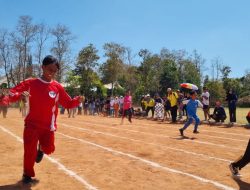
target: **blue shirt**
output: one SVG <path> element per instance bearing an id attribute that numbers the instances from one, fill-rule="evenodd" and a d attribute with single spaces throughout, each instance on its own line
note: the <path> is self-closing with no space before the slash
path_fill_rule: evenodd
<path id="1" fill-rule="evenodd" d="M 198 107 L 203 107 L 203 106 L 199 100 L 195 100 L 192 99 L 188 100 L 187 101 L 187 108 L 186 106 L 188 116 L 196 116 L 197 108 Z"/>

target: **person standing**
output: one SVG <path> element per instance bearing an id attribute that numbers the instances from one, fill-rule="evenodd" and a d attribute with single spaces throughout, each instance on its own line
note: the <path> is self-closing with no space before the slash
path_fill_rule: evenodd
<path id="1" fill-rule="evenodd" d="M 7 94 L 7 89 L 1 89 L 0 98 L 0 115 L 2 111 L 3 117 L 4 118 L 6 118 L 9 105 L 10 102 L 9 97 Z"/>
<path id="2" fill-rule="evenodd" d="M 31 78 L 24 81 L 19 84 L 10 90 L 9 95 L 11 102 L 19 101 L 21 96 L 27 96 L 29 103 L 29 112 L 25 118 L 24 125 L 23 139 L 24 147 L 24 154 L 23 171 L 22 182 L 27 184 L 35 181 L 31 178 L 35 176 L 34 166 L 35 162 L 38 163 L 42 160 L 44 153 L 49 154 L 53 153 L 55 149 L 54 140 L 54 134 L 57 129 L 56 119 L 58 112 L 58 105 L 60 104 L 66 108 L 71 108 L 75 107 L 79 105 L 83 98 L 80 96 L 71 99 L 64 89 L 61 84 L 54 80 L 56 74 L 59 69 L 59 62 L 54 56 L 48 55 L 43 59 L 42 64 L 42 70 L 43 72 L 41 78 Z"/>
<path id="3" fill-rule="evenodd" d="M 156 120 L 159 119 L 162 121 L 164 121 L 164 103 L 162 99 L 159 95 L 160 94 L 156 93 L 155 98 L 155 106 L 154 110 L 155 108 L 155 113 L 154 117 Z"/>
<path id="4" fill-rule="evenodd" d="M 199 133 L 198 128 L 199 122 L 200 124 L 200 120 L 196 114 L 198 106 L 199 107 L 203 107 L 202 103 L 198 100 L 197 99 L 197 93 L 195 91 L 191 91 L 190 94 L 190 99 L 183 102 L 183 103 L 187 105 L 187 113 L 188 117 L 187 121 L 184 126 L 184 127 L 179 129 L 181 136 L 184 136 L 184 131 L 193 121 L 193 120 L 195 121 L 195 125 L 194 128 L 193 133 Z"/>
<path id="5" fill-rule="evenodd" d="M 152 115 L 151 116 L 152 119 L 154 116 L 154 112 L 155 100 L 152 98 L 151 98 L 150 94 L 147 94 L 146 99 L 146 115 L 147 117 L 150 110 L 151 110 Z"/>
<path id="6" fill-rule="evenodd" d="M 210 100 L 210 95 L 207 88 L 205 87 L 203 87 L 203 92 L 201 96 L 202 98 L 203 109 L 205 121 L 208 121 L 206 120 L 210 119 L 210 111 L 209 113 L 210 108 L 209 103 L 210 103 L 209 98 Z"/>
<path id="7" fill-rule="evenodd" d="M 178 96 L 176 92 L 173 92 L 171 88 L 168 88 L 167 91 L 168 95 L 167 98 L 169 99 L 171 106 L 170 112 L 171 112 L 172 121 L 174 124 L 177 120 L 177 111 L 178 109 L 177 104 L 178 100 Z"/>
<path id="8" fill-rule="evenodd" d="M 236 122 L 236 109 L 237 97 L 235 93 L 234 93 L 232 89 L 230 89 L 227 94 L 226 99 L 227 103 L 228 101 L 229 114 L 230 120 L 230 124 L 232 124 Z"/>

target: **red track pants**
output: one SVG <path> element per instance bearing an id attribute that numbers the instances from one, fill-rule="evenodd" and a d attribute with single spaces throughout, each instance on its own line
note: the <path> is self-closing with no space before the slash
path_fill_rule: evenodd
<path id="1" fill-rule="evenodd" d="M 50 154 L 55 151 L 54 140 L 54 131 L 47 130 L 40 128 L 35 128 L 33 125 L 32 127 L 26 126 L 24 129 L 23 137 L 24 141 L 24 174 L 28 176 L 33 177 L 35 176 L 34 166 L 37 154 L 37 149 L 38 141 L 39 141 L 42 151 L 46 154 Z"/>

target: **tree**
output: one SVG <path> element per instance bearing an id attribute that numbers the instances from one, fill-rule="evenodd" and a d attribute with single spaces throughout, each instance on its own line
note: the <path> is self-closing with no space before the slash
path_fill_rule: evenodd
<path id="1" fill-rule="evenodd" d="M 80 84 L 82 93 L 83 93 L 87 96 L 89 96 L 91 94 L 91 90 L 94 86 L 94 79 L 96 79 L 97 78 L 92 76 L 94 76 L 94 70 L 97 65 L 98 67 L 98 63 L 99 57 L 97 54 L 98 51 L 97 50 L 93 45 L 94 44 L 89 44 L 89 45 L 85 47 L 79 52 L 76 65 L 75 74 L 80 76 Z"/>
<path id="2" fill-rule="evenodd" d="M 162 61 L 162 69 L 163 71 L 160 76 L 160 80 L 161 90 L 162 94 L 166 94 L 167 90 L 167 88 L 171 88 L 174 89 L 178 88 L 179 79 L 178 76 L 178 71 L 176 63 L 172 60 L 166 59 Z"/>
<path id="3" fill-rule="evenodd" d="M 9 34 L 7 30 L 0 30 L 0 68 L 3 67 L 5 75 L 5 76 L 7 79 L 8 86 L 10 86 L 11 75 L 9 74 L 10 72 L 11 67 L 10 56 L 10 43 Z"/>
<path id="4" fill-rule="evenodd" d="M 213 81 L 209 81 L 206 83 L 206 87 L 209 89 L 210 97 L 210 101 L 211 105 L 215 105 L 215 102 L 218 100 L 222 102 L 226 101 L 225 100 L 226 93 L 223 87 L 223 83 L 221 81 L 217 81 L 211 80 Z"/>
<path id="5" fill-rule="evenodd" d="M 220 57 L 215 57 L 212 61 L 211 65 L 212 71 L 212 79 L 215 80 L 219 80 L 221 68 L 222 66 L 222 61 Z"/>
<path id="6" fill-rule="evenodd" d="M 112 83 L 112 88 L 111 93 L 113 96 L 113 92 L 114 84 L 119 78 L 123 72 L 124 65 L 123 63 L 125 52 L 125 47 L 115 43 L 105 43 L 103 47 L 105 52 L 105 57 L 107 57 L 107 60 L 101 65 L 100 70 L 102 74 L 102 78 L 103 82 L 108 83 Z"/>
<path id="7" fill-rule="evenodd" d="M 35 35 L 36 35 L 37 30 L 37 26 L 32 23 L 32 17 L 28 16 L 20 16 L 19 19 L 16 29 L 16 32 L 12 34 L 13 38 L 15 42 L 15 47 L 17 48 L 19 55 L 19 63 L 18 65 L 22 68 L 18 69 L 22 72 L 19 72 L 22 74 L 20 79 L 23 80 L 25 79 L 26 75 L 26 69 L 28 58 L 29 55 L 31 54 L 30 49 L 30 44 L 33 40 Z"/>
<path id="8" fill-rule="evenodd" d="M 196 84 L 198 86 L 200 86 L 201 82 L 201 80 L 199 72 L 196 67 L 191 61 L 187 60 L 186 59 L 184 66 L 184 75 L 185 81 L 180 81 L 182 82 L 186 82 Z"/>
<path id="9" fill-rule="evenodd" d="M 231 87 L 229 86 L 230 80 L 228 77 L 231 71 L 231 67 L 227 66 L 221 66 L 221 69 L 220 69 L 222 76 L 223 86 L 225 90 L 229 90 Z"/>
<path id="10" fill-rule="evenodd" d="M 58 60 L 60 65 L 60 70 L 59 68 L 57 79 L 59 82 L 62 81 L 63 75 L 67 68 L 68 70 L 68 64 L 66 63 L 69 63 L 68 57 L 67 57 L 70 52 L 70 44 L 74 38 L 71 33 L 71 32 L 68 27 L 58 24 L 55 28 L 51 29 L 51 33 L 52 35 L 55 39 L 53 42 L 53 47 L 51 48 L 51 52 L 55 55 Z"/>
<path id="11" fill-rule="evenodd" d="M 44 24 L 42 23 L 37 25 L 37 34 L 35 38 L 36 44 L 36 50 L 35 57 L 37 62 L 38 68 L 37 66 L 38 70 L 34 72 L 37 73 L 40 77 L 41 73 L 41 66 L 42 60 L 44 56 L 43 51 L 44 53 L 45 43 L 49 36 L 49 28 Z"/>

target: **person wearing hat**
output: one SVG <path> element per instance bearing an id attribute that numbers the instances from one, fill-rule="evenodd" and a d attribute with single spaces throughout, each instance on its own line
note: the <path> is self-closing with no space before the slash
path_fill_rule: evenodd
<path id="1" fill-rule="evenodd" d="M 38 163 L 42 160 L 44 153 L 49 154 L 53 153 L 55 149 L 54 140 L 54 134 L 57 128 L 56 120 L 58 112 L 58 105 L 60 104 L 66 108 L 73 108 L 77 106 L 82 102 L 83 98 L 82 96 L 78 96 L 72 99 L 70 97 L 60 83 L 54 80 L 56 74 L 59 69 L 59 62 L 54 56 L 48 55 L 43 59 L 42 64 L 42 76 L 38 78 L 31 78 L 24 81 L 19 84 L 10 90 L 9 95 L 11 102 L 19 101 L 22 96 L 28 97 L 29 105 L 29 112 L 25 118 L 24 125 L 25 125 L 23 134 L 24 152 L 23 170 L 22 183 L 29 184 L 35 181 L 34 180 L 35 173 L 34 168 L 35 162 Z"/>
<path id="2" fill-rule="evenodd" d="M 147 117 L 150 110 L 151 110 L 152 115 L 151 116 L 152 119 L 154 116 L 154 112 L 155 100 L 152 98 L 151 98 L 150 94 L 147 94 L 146 97 L 146 115 Z"/>
<path id="3" fill-rule="evenodd" d="M 167 97 L 170 102 L 171 108 L 170 110 L 171 114 L 172 121 L 174 124 L 177 120 L 177 112 L 178 108 L 177 106 L 178 100 L 178 96 L 176 92 L 173 92 L 171 88 L 168 88 L 167 91 L 168 94 Z"/>

